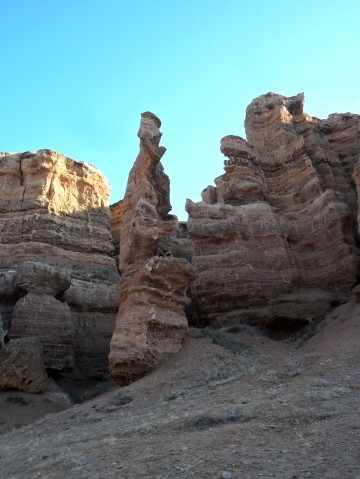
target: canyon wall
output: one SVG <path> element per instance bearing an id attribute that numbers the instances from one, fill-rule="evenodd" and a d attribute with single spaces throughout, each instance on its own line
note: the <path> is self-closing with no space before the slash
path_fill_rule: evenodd
<path id="1" fill-rule="evenodd" d="M 300 325 L 326 312 L 333 306 L 347 300 L 351 289 L 357 283 L 359 268 L 359 251 L 357 247 L 357 196 L 352 173 L 355 167 L 355 180 L 359 185 L 359 116 L 351 114 L 335 114 L 324 120 L 310 117 L 303 110 L 304 98 L 302 94 L 290 98 L 270 93 L 254 99 L 247 109 L 245 125 L 247 140 L 236 136 L 227 136 L 221 140 L 221 151 L 226 157 L 224 174 L 215 180 L 216 187 L 210 186 L 202 192 L 202 201 L 197 203 L 187 200 L 186 208 L 189 214 L 188 228 L 194 247 L 193 263 L 199 275 L 192 285 L 192 295 L 196 303 L 200 321 L 218 326 L 230 325 L 241 322 L 256 322 L 268 326 L 285 327 L 296 324 Z"/>
<path id="2" fill-rule="evenodd" d="M 103 175 L 91 165 L 73 160 L 51 150 L 40 150 L 36 152 L 5 154 L 0 158 L 0 311 L 4 335 L 8 338 L 20 338 L 26 336 L 38 336 L 42 342 L 46 368 L 61 370 L 74 368 L 87 375 L 98 376 L 106 372 L 110 338 L 113 330 L 118 304 L 119 276 L 115 261 L 112 256 L 114 249 L 110 232 L 109 185 Z"/>
<path id="3" fill-rule="evenodd" d="M 304 98 L 302 94 L 290 98 L 270 93 L 254 99 L 247 109 L 245 125 L 247 140 L 237 136 L 227 136 L 221 140 L 221 151 L 226 156 L 224 173 L 202 192 L 202 202 L 187 201 L 188 223 L 180 222 L 170 214 L 170 182 L 160 161 L 166 149 L 160 146 L 160 120 L 150 112 L 142 114 L 139 132 L 140 152 L 130 173 L 125 198 L 108 208 L 109 184 L 97 169 L 50 150 L 0 155 L 0 350 L 7 340 L 35 336 L 41 341 L 45 366 L 58 371 L 76 371 L 85 376 L 102 377 L 106 374 L 109 353 L 110 375 L 121 385 L 127 384 L 155 367 L 162 358 L 179 350 L 187 329 L 187 317 L 193 325 L 228 326 L 243 322 L 253 322 L 278 331 L 299 327 L 349 299 L 359 276 L 359 259 L 360 117 L 351 113 L 331 115 L 324 121 L 303 112 Z"/>

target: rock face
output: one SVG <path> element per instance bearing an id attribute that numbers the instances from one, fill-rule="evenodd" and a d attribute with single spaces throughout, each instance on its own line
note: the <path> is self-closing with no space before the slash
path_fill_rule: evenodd
<path id="1" fill-rule="evenodd" d="M 4 330 L 7 336 L 20 338 L 25 335 L 38 335 L 43 344 L 46 367 L 61 369 L 73 366 L 86 375 L 97 376 L 106 372 L 109 344 L 115 321 L 118 304 L 119 276 L 115 261 L 112 256 L 113 246 L 110 231 L 110 212 L 108 206 L 109 184 L 100 172 L 90 165 L 75 161 L 51 150 L 40 150 L 36 152 L 5 154 L 0 158 L 0 312 Z"/>
<path id="2" fill-rule="evenodd" d="M 304 322 L 327 311 L 334 305 L 347 299 L 352 287 L 356 284 L 359 268 L 359 252 L 356 246 L 356 227 L 357 199 L 352 177 L 355 166 L 355 180 L 358 186 L 360 182 L 359 168 L 356 164 L 359 158 L 359 116 L 350 114 L 332 115 L 326 120 L 312 118 L 303 112 L 303 94 L 288 98 L 270 93 L 254 100 L 248 108 L 245 122 L 247 141 L 237 136 L 226 136 L 221 142 L 221 151 L 228 158 L 225 162 L 225 174 L 215 180 L 216 187 L 210 186 L 202 193 L 202 202 L 194 203 L 188 199 L 186 208 L 189 214 L 188 229 L 194 245 L 194 262 L 198 276 L 192 286 L 192 294 L 197 302 L 198 313 L 202 321 L 220 326 L 249 321 L 278 326 Z"/>
<path id="3" fill-rule="evenodd" d="M 27 338 L 18 339 L 10 341 L 4 348 L 0 349 L 0 390 L 14 389 L 30 393 L 39 393 L 43 391 L 46 378 L 46 373 L 43 361 L 42 346 L 39 339 L 35 337 L 25 337 Z"/>
<path id="4" fill-rule="evenodd" d="M 48 368 L 60 370 L 73 368 L 74 364 L 75 344 L 74 346 L 75 330 L 69 305 L 54 298 L 69 288 L 71 283 L 71 275 L 65 270 L 59 270 L 44 263 L 26 262 L 20 264 L 17 271 L 19 288 L 26 291 L 26 295 L 17 301 L 12 315 L 11 330 L 11 338 L 34 336 L 40 339 L 44 350 L 44 361 Z"/>
<path id="5" fill-rule="evenodd" d="M 110 225 L 114 248 L 113 256 L 118 263 L 120 251 L 120 232 L 123 213 L 123 200 L 121 200 L 116 203 L 110 206 L 111 219 L 111 223 Z"/>
<path id="6" fill-rule="evenodd" d="M 190 301 L 186 296 L 186 290 L 193 277 L 193 268 L 186 259 L 174 257 L 171 250 L 171 238 L 176 236 L 178 225 L 177 218 L 168 214 L 171 208 L 169 197 L 169 180 L 160 161 L 165 151 L 165 147 L 159 147 L 160 137 L 160 120 L 150 112 L 142 114 L 140 129 L 138 133 L 140 140 L 140 152 L 130 173 L 126 192 L 122 207 L 122 217 L 120 231 L 120 257 L 121 285 L 120 306 L 115 329 L 111 342 L 111 351 L 109 357 L 110 373 L 114 380 L 123 386 L 152 369 L 165 354 L 177 352 L 187 331 L 187 321 L 183 310 Z"/>

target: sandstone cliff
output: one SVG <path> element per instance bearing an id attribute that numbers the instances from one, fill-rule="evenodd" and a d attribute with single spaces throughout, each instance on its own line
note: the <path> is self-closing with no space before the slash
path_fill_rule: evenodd
<path id="1" fill-rule="evenodd" d="M 187 331 L 187 321 L 183 310 L 189 301 L 185 294 L 187 287 L 193 278 L 193 271 L 189 262 L 184 258 L 175 257 L 172 253 L 171 245 L 178 229 L 177 218 L 168 214 L 171 208 L 169 197 L 169 180 L 160 161 L 165 151 L 164 147 L 159 146 L 161 136 L 159 119 L 151 113 L 142 113 L 141 123 L 138 135 L 140 139 L 140 152 L 130 173 L 125 196 L 122 206 L 122 216 L 120 228 L 120 255 L 119 266 L 121 273 L 121 287 L 120 306 L 115 329 L 111 342 L 111 350 L 109 358 L 111 376 L 120 384 L 126 384 L 153 368 L 165 354 L 177 352 Z"/>
<path id="2" fill-rule="evenodd" d="M 108 206 L 109 184 L 99 171 L 87 163 L 77 162 L 50 150 L 40 150 L 36 152 L 5 154 L 0 159 L 0 312 L 4 329 L 10 339 L 31 335 L 41 337 L 46 367 L 56 369 L 75 367 L 87 375 L 102 375 L 106 370 L 106 360 L 118 304 L 119 275 L 112 255 L 113 247 L 110 231 L 110 214 Z"/>
<path id="3" fill-rule="evenodd" d="M 164 354 L 178 350 L 187 328 L 184 307 L 193 324 L 201 325 L 209 323 L 218 326 L 250 321 L 281 329 L 298 327 L 347 299 L 358 278 L 359 267 L 358 194 L 360 183 L 359 143 L 360 139 L 359 116 L 348 113 L 330 115 L 327 120 L 320 120 L 303 113 L 303 94 L 288 98 L 270 93 L 254 100 L 247 109 L 246 125 L 247 141 L 237 136 L 226 136 L 221 142 L 221 150 L 226 157 L 224 174 L 202 192 L 202 203 L 187 202 L 188 225 L 170 215 L 169 180 L 160 162 L 166 148 L 160 147 L 160 120 L 151 113 L 143 113 L 139 133 L 140 153 L 130 173 L 125 198 L 108 208 L 109 185 L 100 172 L 90 165 L 72 160 L 51 150 L 0 155 L 0 346 L 7 339 L 33 335 L 41 338 L 46 367 L 59 370 L 77 369 L 87 375 L 100 376 L 106 369 L 107 355 L 119 302 L 119 267 L 122 275 L 120 308 L 111 346 L 110 372 L 120 384 L 125 384 L 152 368 Z M 192 304 L 189 308 L 187 289 L 194 276 L 191 261 L 199 274 L 191 287 Z"/>
<path id="4" fill-rule="evenodd" d="M 189 214 L 188 229 L 194 245 L 194 264 L 199 275 L 192 286 L 192 293 L 197 302 L 199 316 L 203 322 L 209 321 L 216 325 L 234 324 L 243 321 L 255 321 L 271 326 L 284 327 L 303 324 L 349 298 L 347 294 L 356 283 L 359 270 L 359 252 L 356 246 L 357 236 L 356 230 L 357 198 L 352 176 L 355 166 L 355 181 L 359 182 L 357 162 L 359 158 L 359 116 L 350 114 L 332 115 L 326 120 L 313 119 L 303 111 L 304 98 L 302 94 L 289 98 L 270 93 L 254 100 L 248 107 L 245 124 L 247 141 L 237 136 L 226 136 L 221 142 L 221 150 L 226 157 L 224 174 L 215 180 L 216 187 L 210 186 L 202 193 L 202 202 L 194 203 L 188 199 L 186 207 Z"/>

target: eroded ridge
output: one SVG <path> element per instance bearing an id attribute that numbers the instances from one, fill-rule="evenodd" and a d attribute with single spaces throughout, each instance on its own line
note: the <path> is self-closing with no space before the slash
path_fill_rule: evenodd
<path id="1" fill-rule="evenodd" d="M 247 110 L 245 125 L 248 140 L 235 136 L 227 136 L 221 140 L 221 150 L 226 157 L 224 174 L 215 180 L 216 187 L 210 186 L 203 191 L 201 202 L 186 201 L 189 215 L 188 229 L 194 245 L 194 264 L 199 275 L 191 287 L 202 321 L 220 325 L 233 324 L 240 321 L 253 321 L 265 324 L 303 323 L 348 299 L 348 294 L 356 283 L 359 265 L 359 251 L 356 246 L 357 234 L 357 203 L 356 190 L 352 177 L 355 167 L 355 180 L 358 185 L 359 135 L 359 116 L 350 113 L 331 115 L 326 121 L 311 117 L 303 112 L 304 94 L 290 97 L 269 93 L 252 101 Z"/>

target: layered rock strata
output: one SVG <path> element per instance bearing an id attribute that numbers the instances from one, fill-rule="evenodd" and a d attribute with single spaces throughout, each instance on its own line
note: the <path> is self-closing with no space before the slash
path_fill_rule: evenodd
<path id="1" fill-rule="evenodd" d="M 169 180 L 160 161 L 165 151 L 164 147 L 159 146 L 161 136 L 159 119 L 150 112 L 142 114 L 138 135 L 140 139 L 140 152 L 130 173 L 125 196 L 122 206 L 122 217 L 120 231 L 120 256 L 119 265 L 122 277 L 121 285 L 120 306 L 115 329 L 111 342 L 111 351 L 109 357 L 110 373 L 114 380 L 123 386 L 155 367 L 161 358 L 178 350 L 187 330 L 187 321 L 183 310 L 190 301 L 186 296 L 186 290 L 193 277 L 193 270 L 188 260 L 173 256 L 171 249 L 171 238 L 175 236 L 178 228 L 177 218 L 168 214 L 171 209 L 169 197 Z"/>
<path id="2" fill-rule="evenodd" d="M 304 98 L 302 94 L 289 98 L 270 93 L 254 100 L 248 107 L 245 124 L 248 141 L 236 136 L 226 136 L 221 142 L 221 150 L 226 157 L 224 174 L 215 180 L 216 187 L 210 186 L 203 192 L 201 202 L 195 203 L 188 199 L 186 207 L 189 214 L 188 229 L 194 245 L 194 262 L 198 276 L 192 287 L 192 295 L 196 299 L 198 313 L 203 322 L 210 322 L 219 326 L 251 321 L 279 325 L 307 321 L 327 311 L 333 305 L 346 300 L 351 289 L 356 284 L 359 268 L 359 252 L 356 246 L 356 224 L 357 200 L 352 175 L 359 156 L 359 115 L 331 115 L 326 121 L 313 118 L 303 112 Z M 355 168 L 355 182 L 360 177 Z"/>
<path id="3" fill-rule="evenodd" d="M 113 330 L 118 304 L 119 276 L 115 261 L 112 257 L 113 247 L 110 231 L 109 184 L 100 172 L 89 164 L 75 161 L 51 150 L 40 150 L 36 152 L 5 154 L 0 158 L 0 315 L 8 337 L 20 337 L 32 330 L 42 336 L 46 366 L 57 369 L 70 366 L 72 360 L 75 368 L 87 375 L 100 375 L 106 372 L 110 338 Z M 30 283 L 21 288 L 19 283 L 24 284 L 20 266 L 27 261 L 44 265 L 33 271 Z M 50 284 L 58 281 L 61 271 L 65 271 L 66 285 L 55 291 Z M 57 334 L 62 325 L 67 336 L 65 349 L 60 354 L 62 338 Z M 54 348 L 58 348 L 56 362 Z M 31 285 L 31 281 L 36 282 L 36 288 Z M 37 317 L 41 323 L 37 324 Z"/>
<path id="4" fill-rule="evenodd" d="M 74 346 L 75 331 L 70 309 L 68 304 L 60 301 L 55 298 L 69 288 L 71 283 L 71 275 L 65 270 L 59 270 L 44 263 L 30 262 L 24 262 L 19 265 L 17 272 L 18 287 L 27 294 L 17 301 L 12 314 L 11 329 L 11 338 L 18 338 L 33 336 L 40 339 L 43 346 L 45 363 L 48 368 L 59 370 L 70 369 L 74 366 L 75 344 Z"/>
<path id="5" fill-rule="evenodd" d="M 120 232 L 123 213 L 123 200 L 121 200 L 116 203 L 111 205 L 110 204 L 111 221 L 110 226 L 113 243 L 114 247 L 113 256 L 117 262 L 119 261 L 120 247 Z"/>

